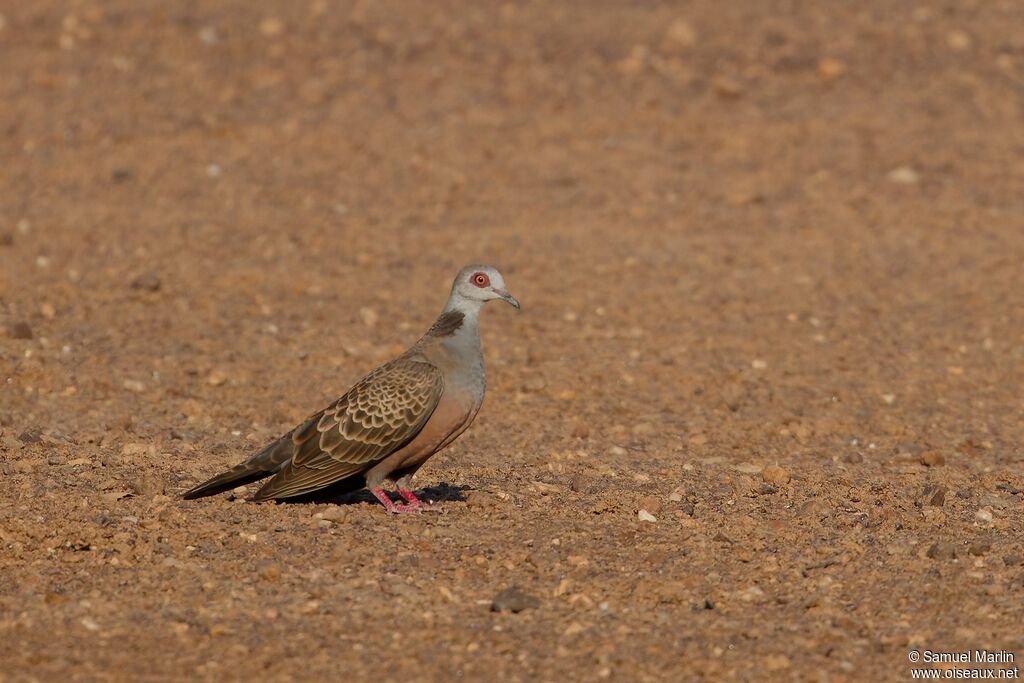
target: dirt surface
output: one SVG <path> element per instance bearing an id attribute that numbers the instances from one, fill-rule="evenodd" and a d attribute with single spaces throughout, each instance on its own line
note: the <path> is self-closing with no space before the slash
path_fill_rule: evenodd
<path id="1" fill-rule="evenodd" d="M 1024 311 L 1020 289 L 1024 248 L 1024 9 L 1014 0 L 901 3 L 661 2 L 155 2 L 5 2 L 0 15 L 0 680 L 494 680 L 527 681 L 910 680 L 909 650 L 1007 649 L 1023 659 Z M 185 502 L 179 493 L 260 447 L 416 339 L 438 313 L 457 267 L 478 260 L 499 265 L 524 311 L 491 305 L 482 316 L 490 393 L 473 428 L 420 472 L 417 484 L 445 502 L 445 513 L 393 518 L 367 499 L 261 506 L 228 496 Z M 502 595 L 522 612 L 491 612 L 492 599 L 513 585 L 533 599 Z"/>

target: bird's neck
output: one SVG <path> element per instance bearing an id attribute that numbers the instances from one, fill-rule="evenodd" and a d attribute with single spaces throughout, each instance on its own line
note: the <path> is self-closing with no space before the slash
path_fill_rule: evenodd
<path id="1" fill-rule="evenodd" d="M 482 302 L 470 301 L 460 297 L 452 296 L 438 318 L 428 332 L 428 336 L 440 339 L 445 346 L 464 350 L 479 349 L 480 344 L 479 331 L 479 316 Z"/>

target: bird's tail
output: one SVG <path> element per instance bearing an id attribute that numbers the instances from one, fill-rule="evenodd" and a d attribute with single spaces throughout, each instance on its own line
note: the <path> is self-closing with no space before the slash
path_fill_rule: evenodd
<path id="1" fill-rule="evenodd" d="M 194 487 L 183 494 L 183 499 L 193 499 L 218 494 L 274 474 L 291 458 L 293 446 L 290 433 L 276 440 L 248 459 L 225 472 L 210 479 Z"/>

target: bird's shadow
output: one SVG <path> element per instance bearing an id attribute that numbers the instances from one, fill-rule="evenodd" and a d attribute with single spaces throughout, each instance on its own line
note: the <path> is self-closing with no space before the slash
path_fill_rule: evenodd
<path id="1" fill-rule="evenodd" d="M 365 503 L 380 504 L 371 492 L 364 488 L 353 489 L 350 485 L 342 487 L 331 487 L 299 497 L 284 499 L 278 502 L 285 504 L 308 504 L 312 503 L 342 505 L 352 505 Z M 441 482 L 436 485 L 416 490 L 416 495 L 425 502 L 432 503 L 438 503 L 451 501 L 462 502 L 467 500 L 466 492 L 472 490 L 470 486 L 463 484 L 455 485 L 445 482 Z M 404 502 L 397 493 L 388 491 L 388 495 L 394 501 L 399 503 Z"/>

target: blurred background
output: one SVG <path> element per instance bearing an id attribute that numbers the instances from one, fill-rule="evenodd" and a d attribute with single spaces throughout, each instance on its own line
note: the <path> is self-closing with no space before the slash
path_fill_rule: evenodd
<path id="1" fill-rule="evenodd" d="M 439 312 L 454 272 L 468 262 L 499 266 L 524 311 L 487 310 L 483 327 L 491 393 L 476 426 L 420 477 L 524 493 L 513 550 L 577 521 L 574 505 L 602 504 L 624 516 L 596 515 L 632 547 L 638 497 L 684 492 L 659 518 L 682 515 L 654 559 L 665 576 L 691 571 L 675 599 L 632 594 L 620 571 L 598 572 L 600 549 L 590 548 L 592 593 L 634 595 L 637 607 L 615 639 L 640 638 L 625 650 L 565 645 L 566 655 L 484 649 L 482 670 L 529 677 L 561 670 L 656 681 L 677 664 L 635 653 L 674 652 L 711 678 L 778 667 L 857 677 L 820 643 L 856 632 L 861 651 L 896 652 L 923 634 L 968 640 L 953 615 L 927 612 L 950 599 L 947 593 L 913 597 L 912 580 L 880 596 L 867 586 L 836 604 L 877 600 L 878 612 L 843 630 L 832 614 L 805 626 L 806 657 L 754 648 L 739 665 L 717 653 L 740 622 L 718 621 L 685 642 L 646 630 L 675 622 L 706 599 L 728 613 L 729 592 L 754 570 L 697 553 L 685 570 L 672 562 L 691 534 L 711 542 L 718 527 L 703 527 L 771 463 L 782 462 L 803 488 L 780 476 L 789 511 L 813 497 L 850 507 L 847 490 L 874 481 L 871 509 L 896 510 L 877 523 L 920 533 L 898 556 L 908 577 L 935 571 L 923 554 L 955 518 L 974 534 L 976 509 L 990 509 L 982 527 L 1009 539 L 996 550 L 1019 561 L 1020 483 L 1024 432 L 1024 306 L 1020 297 L 1024 234 L 1024 11 L 1016 0 L 825 3 L 791 2 L 430 2 L 43 0 L 0 5 L 0 423 L 8 517 L 23 519 L 5 538 L 26 583 L 6 596 L 10 633 L 80 645 L 97 636 L 82 619 L 145 650 L 151 641 L 71 599 L 61 612 L 35 612 L 71 574 L 37 575 L 68 543 L 115 547 L 97 517 L 164 515 L 162 529 L 131 541 L 150 554 L 131 562 L 152 569 L 134 608 L 153 615 L 152 589 L 185 581 L 161 562 L 195 545 L 196 524 L 264 523 L 288 529 L 311 515 L 292 507 L 182 506 L 176 494 L 286 429 L 417 338 Z M 198 668 L 217 658 L 216 623 L 240 637 L 253 613 L 163 615 Z M 473 673 L 462 608 L 505 581 L 500 569 L 470 576 L 454 604 L 429 610 L 463 642 L 444 661 Z M 204 579 L 225 587 L 271 554 L 288 575 L 285 549 L 244 556 L 245 547 L 209 557 Z M 761 643 L 790 642 L 803 614 L 772 602 Z M 950 489 L 942 517 L 904 519 L 925 483 Z M 829 535 L 822 530 L 772 527 L 798 555 Z M 557 614 L 558 631 L 595 628 L 575 602 Z M 120 585 L 106 555 L 79 585 Z M 506 523 L 452 532 L 467 548 Z M 278 653 L 262 670 L 284 678 L 298 654 Z M 845 571 L 870 578 L 874 562 L 851 550 Z M 895 627 L 885 606 L 905 597 L 911 611 Z M 283 633 L 313 618 L 280 608 Z M 55 675 L 82 659 L 32 660 Z M 430 651 L 425 641 L 393 651 L 396 658 Z M 896 656 L 877 662 L 876 678 L 896 672 Z M 1016 592 L 1010 574 L 984 580 Z M 547 643 L 546 620 L 527 635 Z M 583 547 L 599 532 L 576 526 Z M 521 557 L 490 549 L 517 567 Z"/>

